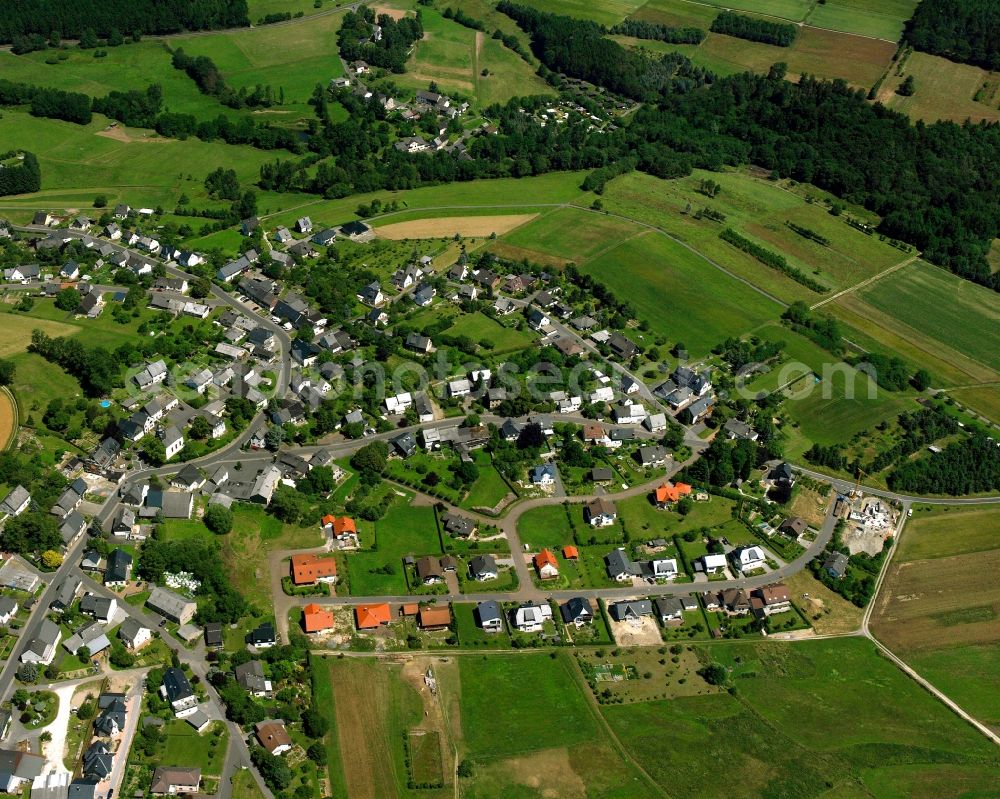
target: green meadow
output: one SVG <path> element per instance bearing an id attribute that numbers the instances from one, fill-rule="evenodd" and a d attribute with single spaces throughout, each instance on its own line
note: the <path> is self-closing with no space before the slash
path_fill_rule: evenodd
<path id="1" fill-rule="evenodd" d="M 738 336 L 779 315 L 780 306 L 714 266 L 696 253 L 664 235 L 651 232 L 630 239 L 583 265 L 580 270 L 601 280 L 621 299 L 632 303 L 640 318 L 649 321 L 651 333 L 666 337 L 671 342 L 683 342 L 693 357 L 703 357 L 717 344 L 731 336 Z"/>

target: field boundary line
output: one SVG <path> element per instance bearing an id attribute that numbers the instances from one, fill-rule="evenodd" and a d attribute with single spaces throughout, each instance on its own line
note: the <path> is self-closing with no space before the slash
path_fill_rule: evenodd
<path id="1" fill-rule="evenodd" d="M 919 254 L 891 266 L 884 270 L 858 283 L 848 287 L 810 306 L 810 310 L 815 310 L 830 302 L 834 301 L 844 295 L 865 287 L 895 272 L 919 259 Z"/>
<path id="2" fill-rule="evenodd" d="M 590 688 L 584 679 L 581 671 L 575 660 L 568 662 L 564 657 L 563 665 L 577 686 L 578 690 L 582 691 L 587 705 L 599 726 L 603 728 L 611 744 L 625 761 L 632 764 L 654 790 L 665 799 L 670 799 L 670 796 L 631 755 L 628 750 L 622 743 L 602 714 Z"/>
<path id="3" fill-rule="evenodd" d="M 870 620 L 889 572 L 890 566 L 899 547 L 899 542 L 906 527 L 910 502 L 905 502 L 901 510 L 900 519 L 894 538 L 893 544 L 882 566 L 870 601 L 863 614 L 861 631 L 864 636 L 873 642 L 878 650 L 908 677 L 941 702 L 957 716 L 982 734 L 996 746 L 1000 747 L 1000 736 L 965 710 L 956 702 L 922 676 L 911 666 L 893 652 L 873 634 L 870 628 Z"/>

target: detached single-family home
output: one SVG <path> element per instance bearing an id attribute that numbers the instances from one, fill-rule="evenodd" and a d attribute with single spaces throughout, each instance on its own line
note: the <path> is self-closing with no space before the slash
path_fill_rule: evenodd
<path id="1" fill-rule="evenodd" d="M 17 516 L 24 512 L 29 507 L 31 499 L 30 494 L 23 486 L 18 485 L 10 491 L 0 505 L 0 514 L 11 516 Z"/>
<path id="2" fill-rule="evenodd" d="M 128 617 L 119 627 L 117 633 L 119 638 L 128 649 L 134 651 L 140 649 L 152 639 L 152 631 L 132 617 Z"/>
<path id="3" fill-rule="evenodd" d="M 662 509 L 670 507 L 681 499 L 682 497 L 690 495 L 692 489 L 689 484 L 679 482 L 674 484 L 668 482 L 657 487 L 654 491 L 654 501 L 658 508 Z"/>
<path id="4" fill-rule="evenodd" d="M 558 563 L 554 555 L 547 547 L 533 557 L 533 563 L 540 579 L 553 579 L 559 577 L 559 570 Z"/>
<path id="5" fill-rule="evenodd" d="M 255 736 L 260 745 L 270 754 L 278 756 L 283 754 L 292 748 L 292 742 L 283 722 L 279 720 L 266 720 L 255 724 Z"/>
<path id="6" fill-rule="evenodd" d="M 640 447 L 636 452 L 635 457 L 639 464 L 644 467 L 657 467 L 665 465 L 667 461 L 671 457 L 668 451 L 661 445 Z"/>
<path id="7" fill-rule="evenodd" d="M 502 632 L 503 628 L 503 612 L 498 602 L 492 600 L 479 603 L 475 609 L 475 613 L 479 626 L 486 632 Z"/>
<path id="8" fill-rule="evenodd" d="M 133 561 L 133 556 L 119 547 L 108 554 L 104 577 L 105 585 L 109 587 L 124 587 L 129 581 L 132 573 Z"/>
<path id="9" fill-rule="evenodd" d="M 10 596 L 5 595 L 0 597 L 0 625 L 8 625 L 18 611 L 18 603 Z"/>
<path id="10" fill-rule="evenodd" d="M 554 464 L 545 464 L 532 467 L 530 475 L 532 484 L 544 487 L 554 485 L 556 477 L 557 471 Z"/>
<path id="11" fill-rule="evenodd" d="M 808 528 L 808 523 L 803 517 L 789 517 L 778 527 L 778 531 L 794 539 L 796 539 L 804 533 Z"/>
<path id="12" fill-rule="evenodd" d="M 234 676 L 238 684 L 254 697 L 260 698 L 270 696 L 272 689 L 272 683 L 265 676 L 262 664 L 259 660 L 250 660 L 234 668 Z"/>
<path id="13" fill-rule="evenodd" d="M 730 555 L 734 565 L 741 573 L 745 573 L 764 567 L 766 563 L 767 556 L 763 549 L 757 546 L 743 546 L 732 551 Z"/>
<path id="14" fill-rule="evenodd" d="M 257 649 L 264 649 L 272 647 L 277 644 L 277 635 L 274 626 L 271 622 L 263 622 L 257 627 L 249 632 L 245 637 L 245 643 Z"/>
<path id="15" fill-rule="evenodd" d="M 575 597 L 568 600 L 561 606 L 560 611 L 563 619 L 566 624 L 572 624 L 579 628 L 586 624 L 592 623 L 594 615 L 592 607 L 589 599 L 582 597 Z"/>
<path id="16" fill-rule="evenodd" d="M 310 603 L 303 608 L 302 624 L 304 632 L 309 633 L 315 633 L 334 628 L 334 617 L 332 611 L 326 610 L 320 606 L 314 603 Z"/>
<path id="17" fill-rule="evenodd" d="M 789 590 L 785 584 L 773 584 L 760 588 L 751 591 L 750 602 L 751 611 L 756 617 L 761 618 L 790 610 L 791 604 Z"/>
<path id="18" fill-rule="evenodd" d="M 28 642 L 20 657 L 21 663 L 31 663 L 49 665 L 52 661 L 56 652 L 56 648 L 62 636 L 60 627 L 48 619 L 43 619 L 40 629 L 36 637 Z"/>
<path id="19" fill-rule="evenodd" d="M 177 767 L 171 766 L 169 767 L 158 767 L 154 770 L 150 790 L 153 795 L 180 795 L 197 793 L 200 788 L 201 773 L 199 768 Z M 70 799 L 74 799 L 71 794 Z"/>
<path id="20" fill-rule="evenodd" d="M 481 582 L 490 580 L 497 579 L 499 572 L 495 558 L 490 554 L 484 554 L 473 557 L 469 562 L 469 573 L 471 578 Z"/>
<path id="21" fill-rule="evenodd" d="M 92 594 L 86 594 L 81 600 L 79 608 L 81 613 L 85 614 L 105 623 L 109 622 L 113 617 L 118 606 L 116 599 Z"/>
<path id="22" fill-rule="evenodd" d="M 584 508 L 584 516 L 586 521 L 593 527 L 604 527 L 612 525 L 617 518 L 617 513 L 615 505 L 608 500 L 602 497 L 598 497 L 587 503 Z"/>
<path id="23" fill-rule="evenodd" d="M 605 562 L 608 574 L 611 578 L 618 582 L 629 582 L 635 577 L 641 576 L 641 566 L 637 563 L 632 561 L 625 549 L 620 547 L 605 555 Z"/>
<path id="24" fill-rule="evenodd" d="M 371 605 L 360 605 L 355 608 L 355 616 L 356 624 L 359 630 L 376 629 L 381 626 L 389 624 L 391 620 L 391 610 L 388 603 L 382 603 Z"/>
<path id="25" fill-rule="evenodd" d="M 512 623 L 516 630 L 523 632 L 538 632 L 542 630 L 545 622 L 552 619 L 552 609 L 548 603 L 540 603 L 528 602 L 517 607 L 512 613 Z"/>
<path id="26" fill-rule="evenodd" d="M 704 571 L 707 574 L 715 574 L 725 570 L 726 564 L 726 556 L 723 554 L 706 554 L 696 561 L 696 570 Z"/>
<path id="27" fill-rule="evenodd" d="M 825 560 L 823 564 L 823 568 L 831 576 L 837 579 L 842 579 L 846 575 L 849 561 L 848 556 L 840 552 L 832 552 Z"/>
<path id="28" fill-rule="evenodd" d="M 611 604 L 608 610 L 613 619 L 620 622 L 628 621 L 633 622 L 638 622 L 644 617 L 653 616 L 653 611 L 652 602 L 649 600 L 623 600 Z"/>
<path id="29" fill-rule="evenodd" d="M 292 554 L 290 561 L 290 568 L 292 581 L 296 586 L 305 585 L 313 585 L 317 583 L 337 583 L 337 568 L 335 559 L 331 557 L 323 557 L 314 553 Z"/>
<path id="30" fill-rule="evenodd" d="M 150 596 L 145 603 L 147 607 L 168 619 L 180 625 L 190 622 L 197 610 L 197 605 L 194 601 L 161 587 L 157 586 L 152 589 Z"/>
<path id="31" fill-rule="evenodd" d="M 656 613 L 662 624 L 666 624 L 679 621 L 683 619 L 684 606 L 680 599 L 673 597 L 661 597 L 654 601 Z"/>

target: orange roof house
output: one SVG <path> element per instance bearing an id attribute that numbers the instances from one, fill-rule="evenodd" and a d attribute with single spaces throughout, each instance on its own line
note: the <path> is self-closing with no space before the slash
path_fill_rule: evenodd
<path id="1" fill-rule="evenodd" d="M 322 557 L 313 553 L 294 554 L 291 558 L 290 568 L 292 580 L 295 585 L 306 585 L 318 582 L 331 582 L 336 581 L 337 573 L 336 560 L 332 557 Z"/>
<path id="2" fill-rule="evenodd" d="M 418 615 L 420 608 L 419 603 L 404 603 L 400 609 L 400 615 L 406 617 Z"/>
<path id="3" fill-rule="evenodd" d="M 558 563 L 553 553 L 549 549 L 544 549 L 534 557 L 533 562 L 539 576 L 543 579 L 555 578 L 559 575 Z"/>
<path id="4" fill-rule="evenodd" d="M 565 559 L 574 560 L 579 559 L 579 552 L 577 546 L 567 545 L 562 550 L 562 554 Z"/>
<path id="5" fill-rule="evenodd" d="M 391 611 L 388 603 L 371 605 L 359 605 L 355 609 L 356 622 L 358 629 L 375 629 L 382 625 L 390 623 L 391 617 Z"/>
<path id="6" fill-rule="evenodd" d="M 654 496 L 656 504 L 661 506 L 679 501 L 681 497 L 689 495 L 693 489 L 689 484 L 679 482 L 675 484 L 664 483 L 655 489 Z"/>
<path id="7" fill-rule="evenodd" d="M 327 514 L 322 517 L 321 522 L 321 526 L 324 528 L 331 527 L 336 519 L 336 517 L 331 514 Z"/>
<path id="8" fill-rule="evenodd" d="M 344 516 L 345 517 L 332 517 L 331 525 L 333 534 L 335 538 L 343 538 L 349 536 L 357 537 L 358 534 L 355 522 L 352 518 Z"/>
<path id="9" fill-rule="evenodd" d="M 326 610 L 314 603 L 304 606 L 302 620 L 305 633 L 313 633 L 334 628 L 334 617 L 332 612 Z"/>
<path id="10" fill-rule="evenodd" d="M 424 629 L 439 629 L 447 627 L 451 624 L 451 612 L 447 605 L 431 606 L 421 608 L 418 615 L 418 622 L 420 627 Z"/>

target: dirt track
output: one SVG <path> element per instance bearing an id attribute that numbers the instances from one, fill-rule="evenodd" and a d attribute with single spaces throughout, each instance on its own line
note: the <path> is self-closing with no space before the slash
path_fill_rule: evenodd
<path id="1" fill-rule="evenodd" d="M 388 224 L 376 228 L 377 236 L 393 240 L 431 238 L 447 238 L 458 234 L 464 237 L 487 237 L 493 233 L 500 235 L 534 219 L 538 214 L 516 214 L 512 215 L 452 217 L 428 218 Z"/>
<path id="2" fill-rule="evenodd" d="M 0 450 L 5 449 L 13 435 L 16 428 L 16 424 L 17 412 L 16 405 L 11 396 L 6 390 L 0 391 Z"/>

